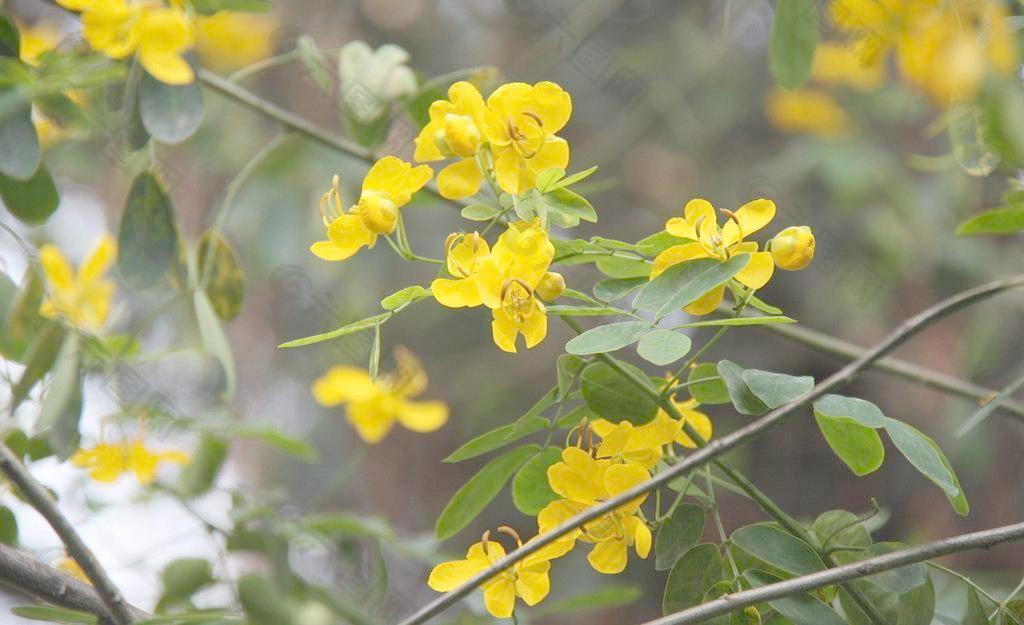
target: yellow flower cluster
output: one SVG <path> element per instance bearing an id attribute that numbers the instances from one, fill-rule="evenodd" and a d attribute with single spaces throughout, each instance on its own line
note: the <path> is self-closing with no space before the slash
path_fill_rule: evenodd
<path id="1" fill-rule="evenodd" d="M 113 59 L 123 59 L 135 55 L 141 66 L 154 78 L 167 84 L 178 85 L 191 83 L 195 77 L 193 70 L 184 56 L 195 45 L 204 63 L 216 69 L 235 69 L 270 55 L 273 49 L 276 24 L 272 17 L 240 15 L 221 12 L 212 16 L 193 16 L 179 0 L 172 0 L 169 5 L 157 0 L 57 0 L 61 6 L 70 10 L 81 12 L 84 38 L 94 49 Z"/>
<path id="2" fill-rule="evenodd" d="M 1004 77 L 1013 73 L 1018 57 L 1005 3 L 997 0 L 831 0 L 830 11 L 833 21 L 846 35 L 862 65 L 880 67 L 889 52 L 893 52 L 902 73 L 941 106 L 974 98 L 988 73 Z"/>
<path id="3" fill-rule="evenodd" d="M 165 463 L 183 465 L 189 461 L 189 455 L 179 450 L 155 451 L 148 448 L 141 437 L 114 443 L 101 442 L 88 449 L 81 449 L 72 456 L 71 460 L 74 465 L 89 470 L 90 477 L 98 482 L 113 483 L 124 473 L 131 472 L 141 485 L 145 486 L 155 482 L 160 464 Z"/>
<path id="4" fill-rule="evenodd" d="M 448 420 L 448 407 L 441 401 L 410 401 L 425 390 L 428 382 L 426 374 L 417 358 L 407 350 L 399 349 L 396 353 L 397 369 L 390 374 L 374 378 L 365 370 L 347 366 L 334 366 L 314 383 L 312 391 L 317 401 L 324 406 L 346 405 L 348 419 L 362 439 L 369 444 L 377 443 L 385 437 L 396 421 L 408 429 L 417 432 L 429 432 L 437 430 Z"/>
<path id="5" fill-rule="evenodd" d="M 40 250 L 40 262 L 47 284 L 47 296 L 42 302 L 40 313 L 49 318 L 60 319 L 82 331 L 94 333 L 100 330 L 108 318 L 117 285 L 105 276 L 117 257 L 117 244 L 111 235 L 104 235 L 76 272 L 56 245 L 46 244 Z"/>

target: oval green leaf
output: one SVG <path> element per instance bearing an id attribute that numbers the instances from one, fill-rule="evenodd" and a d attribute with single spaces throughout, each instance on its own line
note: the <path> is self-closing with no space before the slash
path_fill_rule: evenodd
<path id="1" fill-rule="evenodd" d="M 677 361 L 686 355 L 691 350 L 691 341 L 689 337 L 681 333 L 661 328 L 656 328 L 641 338 L 637 346 L 637 353 L 646 360 L 656 365 L 663 366 Z"/>
<path id="2" fill-rule="evenodd" d="M 179 238 L 176 220 L 170 201 L 158 179 L 152 172 L 143 172 L 134 181 L 130 191 L 122 219 L 118 236 L 119 250 L 117 266 L 126 283 L 133 288 L 142 289 L 153 285 L 165 275 L 176 257 Z"/>

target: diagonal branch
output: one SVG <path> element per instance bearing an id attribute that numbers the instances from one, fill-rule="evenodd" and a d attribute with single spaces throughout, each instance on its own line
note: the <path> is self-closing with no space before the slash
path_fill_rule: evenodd
<path id="1" fill-rule="evenodd" d="M 861 356 L 821 382 L 804 395 L 772 411 L 744 427 L 713 441 L 690 455 L 677 464 L 659 473 L 650 480 L 588 509 L 554 529 L 509 554 L 490 567 L 479 573 L 458 588 L 434 600 L 400 623 L 400 625 L 417 625 L 427 621 L 467 595 L 499 572 L 554 541 L 569 532 L 612 511 L 616 508 L 665 484 L 693 469 L 752 439 L 779 423 L 796 409 L 822 396 L 836 387 L 848 382 L 864 369 L 899 346 L 927 326 L 952 313 L 1009 289 L 1024 286 L 1024 275 L 1017 275 L 968 290 L 942 301 L 904 322 L 882 341 Z"/>
<path id="2" fill-rule="evenodd" d="M 687 625 L 697 623 L 760 603 L 811 591 L 831 585 L 860 578 L 938 557 L 967 550 L 991 547 L 998 544 L 1024 538 L 1024 522 L 971 533 L 965 534 L 897 551 L 811 574 L 756 588 L 725 595 L 718 599 L 648 622 L 643 625 Z"/>

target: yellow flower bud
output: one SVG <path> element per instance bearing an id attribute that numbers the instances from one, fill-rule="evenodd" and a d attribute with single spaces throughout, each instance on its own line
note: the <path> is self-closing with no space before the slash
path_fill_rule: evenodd
<path id="1" fill-rule="evenodd" d="M 366 227 L 375 234 L 389 234 L 395 230 L 398 217 L 398 209 L 394 202 L 384 194 L 369 192 L 361 196 L 357 209 Z"/>
<path id="2" fill-rule="evenodd" d="M 566 288 L 564 277 L 560 273 L 548 271 L 544 275 L 535 289 L 536 294 L 543 299 L 547 301 L 553 301 L 562 295 Z"/>
<path id="3" fill-rule="evenodd" d="M 815 237 L 808 226 L 793 226 L 785 229 L 777 234 L 769 243 L 771 254 L 777 266 L 782 269 L 792 271 L 800 270 L 809 265 L 813 258 L 815 250 Z"/>
<path id="4" fill-rule="evenodd" d="M 433 134 L 433 142 L 443 157 L 448 158 L 456 155 L 448 144 L 446 132 L 443 128 L 438 128 Z"/>
<path id="5" fill-rule="evenodd" d="M 481 140 L 480 132 L 470 116 L 462 115 L 448 114 L 445 119 L 444 131 L 447 144 L 451 151 L 462 158 L 474 157 Z"/>

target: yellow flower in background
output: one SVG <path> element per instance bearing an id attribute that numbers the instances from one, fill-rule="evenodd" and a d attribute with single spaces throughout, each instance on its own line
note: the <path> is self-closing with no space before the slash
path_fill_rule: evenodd
<path id="1" fill-rule="evenodd" d="M 509 618 L 513 613 L 517 597 L 530 606 L 536 605 L 548 595 L 550 590 L 549 570 L 551 560 L 559 557 L 571 550 L 574 541 L 562 539 L 553 542 L 494 576 L 480 587 L 484 593 L 485 606 L 490 614 L 497 618 Z M 499 542 L 489 540 L 489 532 L 484 534 L 482 540 L 470 547 L 464 559 L 444 562 L 436 566 L 430 573 L 428 584 L 434 591 L 447 592 L 453 590 L 503 558 L 507 553 Z M 523 546 L 520 537 L 511 528 L 503 527 L 498 531 L 514 536 L 518 548 Z"/>
<path id="2" fill-rule="evenodd" d="M 56 569 L 65 573 L 75 578 L 84 583 L 91 585 L 91 582 L 85 574 L 84 570 L 81 567 L 75 560 L 67 556 L 64 556 L 59 560 L 55 566 Z"/>
<path id="3" fill-rule="evenodd" d="M 776 87 L 768 95 L 765 102 L 766 115 L 770 123 L 778 130 L 789 133 L 807 133 L 830 139 L 839 138 L 849 134 L 853 125 L 845 111 L 830 94 L 811 89 L 789 91 Z"/>
<path id="4" fill-rule="evenodd" d="M 696 410 L 699 404 L 696 399 L 690 398 L 682 402 L 672 397 L 671 401 L 674 407 L 681 413 L 686 424 L 690 425 L 705 442 L 711 439 L 713 432 L 713 426 L 709 417 L 703 412 Z M 685 431 L 680 423 L 679 432 L 675 438 L 675 442 L 686 448 L 697 448 L 696 444 Z M 672 420 L 667 413 L 660 409 L 656 419 L 666 418 Z"/>
<path id="5" fill-rule="evenodd" d="M 654 467 L 662 458 L 664 446 L 673 442 L 680 434 L 681 424 L 660 411 L 656 418 L 650 422 L 642 425 L 635 425 L 627 421 L 622 421 L 616 425 L 604 419 L 597 419 L 589 425 L 602 440 L 596 451 L 597 458 L 636 463 L 647 469 Z"/>
<path id="6" fill-rule="evenodd" d="M 459 199 L 476 194 L 485 180 L 476 160 L 477 151 L 484 140 L 485 103 L 480 93 L 472 83 L 461 81 L 453 84 L 448 91 L 448 100 L 438 100 L 432 103 L 429 109 L 429 122 L 416 137 L 414 159 L 421 162 L 441 160 L 454 157 L 458 160 L 442 169 L 438 175 L 438 190 L 444 198 Z"/>
<path id="7" fill-rule="evenodd" d="M 792 271 L 800 270 L 808 266 L 813 259 L 815 251 L 815 237 L 808 226 L 792 226 L 783 230 L 771 239 L 768 246 L 777 267 L 781 269 Z"/>
<path id="8" fill-rule="evenodd" d="M 399 217 L 399 209 L 410 201 L 413 194 L 424 186 L 432 176 L 432 170 L 425 165 L 415 167 L 394 156 L 387 156 L 378 160 L 369 170 L 364 180 L 358 203 L 344 213 L 338 176 L 334 177 L 332 188 L 321 197 L 320 210 L 328 240 L 314 243 L 310 248 L 311 252 L 322 259 L 330 261 L 340 261 L 350 257 L 363 247 L 371 248 L 375 245 L 378 235 L 392 233 L 396 229 Z"/>
<path id="9" fill-rule="evenodd" d="M 773 273 L 774 263 L 770 252 L 758 252 L 758 243 L 744 239 L 767 225 L 774 217 L 776 210 L 775 203 L 766 199 L 758 199 L 747 203 L 735 212 L 722 210 L 728 219 L 724 226 L 719 226 L 714 208 L 709 201 L 694 198 L 685 205 L 683 217 L 671 218 L 666 224 L 666 231 L 675 236 L 694 241 L 667 248 L 655 258 L 650 276 L 652 280 L 670 267 L 680 263 L 703 258 L 713 258 L 724 262 L 739 253 L 749 253 L 749 263 L 734 277 L 737 281 L 751 289 L 759 289 L 769 281 Z M 716 309 L 723 299 L 725 287 L 723 283 L 683 309 L 687 312 L 696 315 L 704 315 Z"/>
<path id="10" fill-rule="evenodd" d="M 822 43 L 816 46 L 810 79 L 816 82 L 829 85 L 846 86 L 863 91 L 871 91 L 879 88 L 884 84 L 886 77 L 885 67 L 881 64 L 865 64 L 849 46 L 833 43 Z"/>
<path id="11" fill-rule="evenodd" d="M 89 449 L 80 449 L 70 459 L 75 466 L 89 470 L 89 476 L 97 482 L 110 483 L 116 481 L 123 473 L 131 472 L 142 486 L 152 484 L 156 479 L 158 467 L 162 463 L 185 465 L 189 459 L 188 454 L 178 450 L 162 451 L 151 451 L 140 438 L 135 440 L 116 443 L 100 443 Z"/>
<path id="12" fill-rule="evenodd" d="M 569 159 L 569 148 L 567 142 L 555 134 L 568 122 L 572 109 L 571 98 L 561 87 L 551 82 L 541 82 L 532 86 L 524 83 L 509 83 L 498 88 L 487 100 L 486 136 L 491 146 L 494 160 L 494 171 L 498 186 L 504 191 L 518 195 L 534 187 L 538 174 L 551 167 L 566 167 Z"/>
<path id="13" fill-rule="evenodd" d="M 30 65 L 36 65 L 40 56 L 44 53 L 56 47 L 61 41 L 63 36 L 61 30 L 55 25 L 49 22 L 42 21 L 30 26 L 19 25 L 20 45 L 20 59 Z"/>
<path id="14" fill-rule="evenodd" d="M 123 59 L 135 53 L 143 68 L 156 79 L 167 84 L 186 84 L 194 81 L 194 73 L 182 55 L 193 46 L 195 35 L 193 22 L 182 7 L 150 3 L 130 3 L 125 0 L 57 0 L 66 9 L 81 11 L 84 37 L 94 49 L 113 59 Z"/>
<path id="15" fill-rule="evenodd" d="M 544 534 L 590 507 L 626 491 L 650 479 L 648 471 L 639 464 L 614 462 L 607 459 L 596 459 L 589 453 L 577 447 L 569 447 L 562 452 L 562 461 L 554 464 L 547 471 L 549 483 L 553 491 L 563 498 L 550 503 L 538 515 L 539 532 Z M 599 573 L 614 574 L 622 572 L 627 564 L 629 546 L 642 558 L 649 556 L 652 542 L 651 530 L 639 515 L 640 506 L 646 498 L 644 494 L 566 535 L 595 545 L 587 557 L 591 565 Z"/>
<path id="16" fill-rule="evenodd" d="M 446 269 L 453 279 L 441 278 L 435 279 L 431 284 L 431 292 L 437 301 L 446 307 L 475 307 L 483 303 L 478 284 L 478 272 L 485 260 L 489 257 L 490 249 L 487 241 L 476 232 L 468 234 L 452 233 L 446 242 Z"/>
<path id="17" fill-rule="evenodd" d="M 410 401 L 425 390 L 428 382 L 427 377 L 419 361 L 408 351 L 401 349 L 396 351 L 397 369 L 392 373 L 373 379 L 367 371 L 350 366 L 334 366 L 315 382 L 312 388 L 313 395 L 321 405 L 331 407 L 343 404 L 347 406 L 347 418 L 365 442 L 373 444 L 383 439 L 391 429 L 396 421 L 408 429 L 417 432 L 432 432 L 443 426 L 448 417 L 448 409 L 445 403 L 438 401 Z"/>
<path id="18" fill-rule="evenodd" d="M 40 248 L 40 263 L 47 282 L 47 296 L 42 303 L 39 313 L 51 318 L 60 318 L 78 329 L 89 332 L 97 332 L 107 320 L 116 288 L 115 282 L 104 277 L 117 257 L 117 242 L 109 235 L 104 235 L 76 272 L 59 249 L 50 243 Z"/>
<path id="19" fill-rule="evenodd" d="M 228 72 L 242 68 L 273 55 L 277 44 L 279 25 L 277 18 L 270 14 L 237 13 L 225 11 L 219 11 L 212 15 L 201 15 L 196 18 L 196 38 L 195 47 L 203 66 L 218 72 Z"/>

